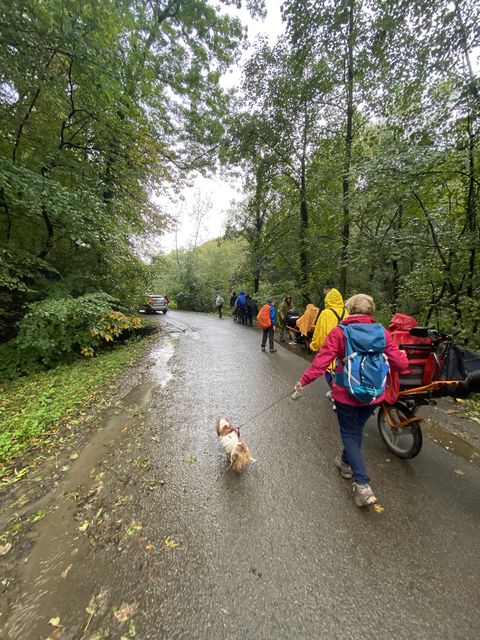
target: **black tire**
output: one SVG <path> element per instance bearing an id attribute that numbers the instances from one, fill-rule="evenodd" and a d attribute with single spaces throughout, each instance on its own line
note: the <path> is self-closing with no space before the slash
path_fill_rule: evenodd
<path id="1" fill-rule="evenodd" d="M 385 409 L 381 406 L 378 413 L 377 420 L 378 430 L 383 441 L 389 450 L 398 457 L 405 459 L 410 459 L 416 457 L 419 453 L 422 447 L 423 441 L 423 436 L 419 422 L 415 422 L 404 428 L 392 429 L 385 414 Z M 396 422 L 414 417 L 414 412 L 402 402 L 396 402 L 390 409 L 390 416 Z"/>
<path id="2" fill-rule="evenodd" d="M 163 314 L 166 314 L 167 312 L 167 310 L 165 310 L 164 309 Z"/>

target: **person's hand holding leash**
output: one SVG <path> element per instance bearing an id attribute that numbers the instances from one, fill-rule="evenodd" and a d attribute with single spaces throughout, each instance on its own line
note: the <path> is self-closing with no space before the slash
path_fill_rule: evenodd
<path id="1" fill-rule="evenodd" d="M 296 400 L 300 399 L 302 393 L 303 387 L 300 383 L 301 382 L 297 382 L 294 386 L 294 390 L 292 396 L 290 397 L 294 400 Z"/>

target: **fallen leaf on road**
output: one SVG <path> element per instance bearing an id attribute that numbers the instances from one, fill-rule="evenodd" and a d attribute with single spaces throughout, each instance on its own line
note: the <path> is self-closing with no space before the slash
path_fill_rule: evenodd
<path id="1" fill-rule="evenodd" d="M 88 529 L 89 525 L 90 524 L 88 520 L 86 520 L 77 528 L 81 531 L 84 532 Z"/>
<path id="2" fill-rule="evenodd" d="M 151 550 L 154 548 L 154 545 L 150 543 L 145 546 L 145 549 L 150 551 Z"/>
<path id="3" fill-rule="evenodd" d="M 39 521 L 45 517 L 45 511 L 41 510 L 40 510 L 36 512 L 32 519 L 32 523 L 38 522 Z"/>
<path id="4" fill-rule="evenodd" d="M 142 529 L 142 525 L 140 523 L 133 521 L 130 525 L 125 534 L 126 537 L 130 537 Z"/>
<path id="5" fill-rule="evenodd" d="M 188 459 L 188 462 L 189 464 L 193 464 L 197 462 L 198 460 L 196 456 L 192 455 L 190 455 Z"/>
<path id="6" fill-rule="evenodd" d="M 454 472 L 458 475 L 465 475 L 465 472 L 463 470 L 459 469 L 455 469 Z"/>
<path id="7" fill-rule="evenodd" d="M 114 616 L 122 625 L 126 621 L 137 612 L 138 605 L 134 603 L 130 604 L 126 603 L 122 603 L 122 605 L 114 612 Z"/>
<path id="8" fill-rule="evenodd" d="M 378 504 L 374 504 L 373 507 L 374 510 L 379 513 L 383 513 L 384 511 L 384 509 L 380 504 L 376 503 Z"/>
<path id="9" fill-rule="evenodd" d="M 168 548 L 176 548 L 180 543 L 170 536 L 168 536 L 164 541 L 165 546 Z"/>
<path id="10" fill-rule="evenodd" d="M 60 625 L 60 617 L 56 616 L 58 617 L 53 617 L 49 620 L 49 624 L 55 627 L 61 626 Z"/>
<path id="11" fill-rule="evenodd" d="M 69 456 L 70 461 L 71 460 L 74 460 L 78 458 L 78 453 L 74 452 Z"/>
<path id="12" fill-rule="evenodd" d="M 66 578 L 71 568 L 72 568 L 72 564 L 70 564 L 61 574 L 62 578 Z"/>
<path id="13" fill-rule="evenodd" d="M 11 543 L 7 543 L 4 545 L 0 546 L 0 556 L 4 556 L 11 550 L 12 546 L 12 544 Z"/>

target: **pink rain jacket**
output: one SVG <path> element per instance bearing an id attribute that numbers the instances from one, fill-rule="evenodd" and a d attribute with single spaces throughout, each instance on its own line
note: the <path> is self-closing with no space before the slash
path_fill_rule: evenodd
<path id="1" fill-rule="evenodd" d="M 306 385 L 313 381 L 327 371 L 329 365 L 334 359 L 343 360 L 345 356 L 345 341 L 342 329 L 337 326 L 329 333 L 323 346 L 317 354 L 311 366 L 305 371 L 300 379 L 302 386 Z M 398 347 L 394 342 L 389 332 L 385 328 L 386 342 L 386 347 L 384 352 L 388 359 L 391 368 L 395 368 L 401 370 L 407 368 L 408 362 L 407 356 Z M 334 399 L 343 404 L 357 406 L 365 406 L 365 404 L 355 399 L 349 392 L 346 387 L 339 386 L 334 383 L 332 389 L 332 395 Z M 367 323 L 373 324 L 375 321 L 370 315 L 352 315 L 342 321 L 342 324 Z M 385 397 L 385 392 L 370 404 L 374 405 L 381 403 Z"/>

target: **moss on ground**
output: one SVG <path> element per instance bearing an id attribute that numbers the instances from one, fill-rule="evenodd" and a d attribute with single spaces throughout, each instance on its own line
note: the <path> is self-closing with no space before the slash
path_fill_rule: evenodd
<path id="1" fill-rule="evenodd" d="M 68 365 L 62 365 L 50 370 L 11 381 L 0 382 L 0 473 L 5 470 L 5 465 L 33 446 L 41 446 L 42 442 L 63 425 L 73 426 L 80 423 L 85 419 L 88 408 L 108 391 L 115 378 L 143 352 L 152 342 L 152 337 L 128 342 L 103 353 L 94 358 L 80 360 Z"/>

